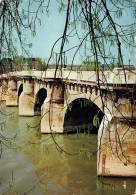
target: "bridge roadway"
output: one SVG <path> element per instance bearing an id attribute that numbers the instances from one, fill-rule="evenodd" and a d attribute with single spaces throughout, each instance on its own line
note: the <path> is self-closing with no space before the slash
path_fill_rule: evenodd
<path id="1" fill-rule="evenodd" d="M 75 129 L 74 125 L 69 126 L 65 126 L 66 113 L 70 106 L 74 104 L 77 100 L 86 100 L 92 102 L 95 107 L 92 111 L 96 109 L 100 110 L 102 114 L 102 119 L 99 126 L 97 114 L 92 116 L 98 121 L 95 121 L 99 127 L 98 134 L 98 147 L 97 170 L 97 175 L 112 176 L 119 176 L 136 177 L 136 102 L 136 71 L 131 72 L 127 70 L 118 69 L 111 71 L 106 71 L 98 75 L 93 71 L 81 71 L 83 72 L 69 71 L 64 69 L 55 71 L 56 70 L 38 71 L 32 70 L 28 71 L 14 72 L 1 75 L 0 80 L 0 100 L 2 101 L 6 100 L 6 106 L 19 106 L 19 116 L 34 116 L 40 111 L 42 116 L 41 123 L 41 133 L 62 133 Z M 87 129 L 87 123 L 85 127 Z"/>

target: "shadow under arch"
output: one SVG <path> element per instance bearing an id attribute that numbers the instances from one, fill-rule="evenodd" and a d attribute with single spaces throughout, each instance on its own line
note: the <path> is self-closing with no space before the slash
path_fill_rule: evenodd
<path id="1" fill-rule="evenodd" d="M 21 94 L 23 91 L 23 84 L 24 83 L 20 84 L 18 91 L 18 105 L 19 103 L 19 98 Z"/>
<path id="2" fill-rule="evenodd" d="M 47 90 L 45 88 L 41 88 L 37 93 L 35 99 L 34 111 L 34 115 L 37 116 L 41 115 L 41 108 L 43 104 L 45 99 L 47 96 Z"/>
<path id="3" fill-rule="evenodd" d="M 64 119 L 64 132 L 79 132 L 92 133 L 97 134 L 98 132 L 99 127 L 104 116 L 104 114 L 96 104 L 89 100 L 85 98 L 77 98 L 70 103 L 67 108 Z"/>

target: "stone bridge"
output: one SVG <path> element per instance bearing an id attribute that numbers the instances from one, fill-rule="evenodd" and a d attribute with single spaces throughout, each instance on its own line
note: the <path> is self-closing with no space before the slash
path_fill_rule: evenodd
<path id="1" fill-rule="evenodd" d="M 64 69 L 55 71 L 55 69 L 44 71 L 35 71 L 35 70 L 16 72 L 9 72 L 11 73 L 1 75 L 0 80 L 0 101 L 6 100 L 6 106 L 19 106 L 19 116 L 28 116 L 41 115 L 41 133 L 62 133 L 74 131 L 78 133 L 83 130 L 86 133 L 94 133 L 98 130 L 97 175 L 114 176 L 125 176 L 136 177 L 136 71 L 130 71 L 117 68 L 112 71 L 99 72 L 99 76 L 93 71 L 68 71 Z"/>

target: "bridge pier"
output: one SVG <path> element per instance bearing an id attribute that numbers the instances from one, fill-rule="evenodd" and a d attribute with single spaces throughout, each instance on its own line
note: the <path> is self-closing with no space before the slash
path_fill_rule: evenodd
<path id="1" fill-rule="evenodd" d="M 41 122 L 41 132 L 44 133 L 52 133 L 50 132 L 57 133 L 63 133 L 63 129 L 64 113 L 64 84 L 56 80 L 57 81 L 54 81 L 51 93 L 45 100 L 43 105 L 42 112 L 42 117 L 43 115 Z"/>
<path id="2" fill-rule="evenodd" d="M 129 177 L 136 177 L 136 106 L 131 104 L 128 99 L 123 98 L 118 101 L 119 104 L 120 100 L 122 103 L 118 109 L 117 110 L 114 106 L 113 110 L 112 115 L 109 114 L 105 115 L 98 132 L 98 149 L 99 149 L 97 161 L 97 174 L 99 175 L 108 176 Z M 132 115 L 132 106 L 133 108 L 133 118 Z"/>
<path id="3" fill-rule="evenodd" d="M 17 80 L 13 79 L 10 79 L 8 82 L 8 89 L 6 93 L 6 106 L 18 106 L 17 97 L 18 99 L 17 88 Z"/>
<path id="4" fill-rule="evenodd" d="M 34 79 L 33 81 L 32 77 L 27 77 L 23 78 L 23 91 L 20 96 L 19 99 L 19 116 L 34 116 Z"/>
<path id="5" fill-rule="evenodd" d="M 8 88 L 8 80 L 3 78 L 1 81 L 0 86 L 0 101 L 5 101 L 6 99 L 6 95 Z"/>

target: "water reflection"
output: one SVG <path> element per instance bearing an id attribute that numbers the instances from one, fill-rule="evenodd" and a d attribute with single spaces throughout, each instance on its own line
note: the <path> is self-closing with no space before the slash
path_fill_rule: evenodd
<path id="1" fill-rule="evenodd" d="M 27 128 L 26 122 L 31 126 L 38 125 L 41 116 L 31 117 L 18 117 L 18 108 L 4 108 L 7 112 L 11 113 L 15 112 L 12 118 L 8 116 L 1 115 L 1 121 L 6 122 L 6 129 L 0 132 L 7 137 L 12 137 L 17 134 L 16 139 L 11 142 L 13 147 L 20 147 L 16 150 L 11 150 L 6 147 L 3 147 L 2 157 L 0 161 L 0 193 L 3 194 L 7 192 L 7 194 L 22 194 L 26 193 L 30 194 L 63 195 L 69 194 L 98 195 L 104 194 L 108 195 L 110 193 L 111 195 L 120 194 L 134 194 L 136 185 L 135 179 L 125 178 L 100 178 L 101 182 L 98 180 L 96 172 L 96 156 L 94 159 L 91 155 L 91 152 L 96 150 L 97 146 L 97 135 L 76 134 L 68 135 L 56 135 L 55 138 L 56 142 L 66 151 L 71 154 L 79 152 L 79 155 L 68 155 L 64 153 L 59 152 L 56 147 L 50 135 L 41 135 L 37 128 Z M 3 108 L 5 105 L 3 102 L 2 104 Z M 43 178 L 40 182 L 40 180 L 43 176 Z M 113 189 L 113 183 L 115 186 Z"/>

